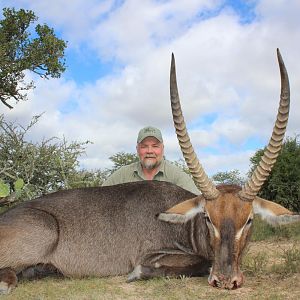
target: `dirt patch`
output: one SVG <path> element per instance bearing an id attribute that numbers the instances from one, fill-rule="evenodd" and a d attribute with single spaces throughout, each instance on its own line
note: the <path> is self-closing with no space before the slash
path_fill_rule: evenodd
<path id="1" fill-rule="evenodd" d="M 288 250 L 292 250 L 292 249 L 300 251 L 300 242 L 298 241 L 289 241 L 280 240 L 276 241 L 268 241 L 250 242 L 244 256 L 246 257 L 249 256 L 255 257 L 253 256 L 260 254 L 265 254 L 268 266 L 275 264 L 283 263 L 283 257 L 284 253 Z"/>

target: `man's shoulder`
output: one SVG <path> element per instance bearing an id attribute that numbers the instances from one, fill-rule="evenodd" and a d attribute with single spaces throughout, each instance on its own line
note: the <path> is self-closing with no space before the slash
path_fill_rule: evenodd
<path id="1" fill-rule="evenodd" d="M 133 181 L 134 175 L 135 170 L 137 169 L 138 165 L 137 163 L 131 163 L 133 164 L 126 165 L 121 167 L 112 173 L 103 184 L 103 186 L 108 185 L 120 184 L 121 183 L 129 182 Z"/>
<path id="2" fill-rule="evenodd" d="M 197 195 L 200 194 L 193 180 L 190 175 L 186 173 L 183 169 L 173 163 L 169 161 L 165 161 L 165 174 L 169 181 L 176 184 L 181 187 Z"/>
<path id="3" fill-rule="evenodd" d="M 138 170 L 138 162 L 133 162 L 133 163 L 126 165 L 125 165 L 121 167 L 112 174 L 118 173 L 116 174 L 118 175 L 132 173 L 137 170 Z"/>
<path id="4" fill-rule="evenodd" d="M 126 171 L 133 170 L 131 171 L 136 170 L 137 170 L 138 166 L 139 163 L 137 162 L 133 162 L 133 163 L 126 165 L 123 166 L 118 169 L 121 170 Z"/>
<path id="5" fill-rule="evenodd" d="M 167 160 L 165 160 L 165 169 L 170 171 L 182 173 L 183 172 L 184 174 L 184 171 L 178 166 L 171 162 Z"/>

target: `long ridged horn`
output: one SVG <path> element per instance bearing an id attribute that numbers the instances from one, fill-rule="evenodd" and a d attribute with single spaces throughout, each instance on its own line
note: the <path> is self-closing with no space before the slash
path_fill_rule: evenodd
<path id="1" fill-rule="evenodd" d="M 287 125 L 289 112 L 290 98 L 290 91 L 288 75 L 283 61 L 280 53 L 278 48 L 277 50 L 277 54 L 280 71 L 281 79 L 281 91 L 280 100 L 277 117 L 271 138 L 267 147 L 259 163 L 248 182 L 243 187 L 239 194 L 242 199 L 248 201 L 252 201 L 255 197 L 263 184 L 268 177 L 277 158 L 282 147 L 282 144 Z"/>
<path id="2" fill-rule="evenodd" d="M 171 105 L 174 124 L 176 131 L 177 136 L 184 158 L 197 186 L 207 200 L 214 199 L 218 197 L 219 193 L 215 186 L 208 177 L 205 172 L 197 157 L 192 145 L 188 134 L 186 128 L 186 126 L 182 112 L 180 102 L 177 85 L 174 54 L 172 53 L 171 69 L 170 74 L 170 87 Z"/>

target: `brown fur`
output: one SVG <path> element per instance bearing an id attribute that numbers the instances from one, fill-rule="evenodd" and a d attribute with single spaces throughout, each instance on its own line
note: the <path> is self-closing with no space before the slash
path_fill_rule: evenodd
<path id="1" fill-rule="evenodd" d="M 217 188 L 220 192 L 225 193 L 235 193 L 241 190 L 242 189 L 239 185 L 233 184 L 219 184 L 221 185 L 217 185 Z"/>
<path id="2" fill-rule="evenodd" d="M 237 194 L 239 187 L 233 186 L 220 186 L 221 195 L 217 199 L 207 201 L 201 196 L 195 197 L 195 195 L 177 186 L 165 182 L 145 181 L 105 187 L 80 189 L 57 192 L 19 205 L 0 215 L 0 269 L 3 275 L 0 280 L 11 287 L 16 286 L 16 274 L 23 274 L 26 278 L 36 274 L 35 266 L 42 270 L 43 274 L 48 272 L 48 266 L 56 273 L 74 277 L 119 275 L 127 273 L 138 268 L 136 273 L 132 272 L 129 277 L 129 281 L 156 276 L 185 274 L 192 275 L 204 274 L 213 261 L 209 282 L 213 285 L 223 284 L 225 288 L 239 287 L 243 281 L 239 266 L 242 254 L 251 232 L 251 225 L 245 225 L 253 213 L 251 202 L 242 201 Z M 156 216 L 164 212 L 185 214 L 195 207 L 197 214 L 192 216 L 186 224 L 171 224 L 157 220 Z"/>
<path id="3" fill-rule="evenodd" d="M 193 198 L 182 202 L 174 206 L 168 210 L 167 209 L 167 213 L 179 214 L 183 215 L 187 212 L 196 207 L 203 198 L 200 196 Z"/>
<path id="4" fill-rule="evenodd" d="M 278 216 L 283 215 L 291 215 L 295 214 L 284 207 L 278 204 L 271 201 L 266 200 L 258 197 L 256 197 L 254 201 L 260 205 L 263 209 L 269 209 L 271 208 L 273 213 Z"/>
<path id="5" fill-rule="evenodd" d="M 212 201 L 207 201 L 206 204 L 205 209 L 215 229 L 210 229 L 210 239 L 212 247 L 214 250 L 214 261 L 210 278 L 215 278 L 210 281 L 211 284 L 217 286 L 221 285 L 222 287 L 232 289 L 240 286 L 243 282 L 243 276 L 239 268 L 240 261 L 245 247 L 249 239 L 251 232 L 250 227 L 244 227 L 252 213 L 252 203 L 243 201 L 238 197 L 237 192 L 241 189 L 237 186 L 222 186 L 217 188 L 222 192 L 218 198 Z M 235 238 L 240 231 L 241 233 L 240 238 Z M 213 227 L 209 223 L 208 226 Z"/>
<path id="6" fill-rule="evenodd" d="M 226 288 L 232 288 L 240 286 L 243 282 L 243 276 L 239 268 L 239 266 L 243 251 L 249 239 L 251 232 L 251 220 L 253 216 L 253 210 L 252 203 L 241 199 L 237 193 L 242 189 L 236 185 L 222 185 L 217 188 L 221 192 L 217 199 L 207 201 L 201 196 L 187 200 L 176 205 L 169 209 L 166 213 L 170 215 L 170 221 L 176 222 L 177 218 L 176 215 L 188 216 L 192 213 L 196 211 L 205 213 L 207 220 L 208 235 L 205 239 L 209 241 L 213 254 L 213 262 L 212 271 L 210 275 L 210 283 L 217 286 L 221 284 Z M 164 216 L 163 220 L 168 220 L 168 216 Z M 250 219 L 249 226 L 247 224 Z M 184 218 L 179 220 L 185 220 Z"/>
<path id="7" fill-rule="evenodd" d="M 10 268 L 5 268 L 0 270 L 0 283 L 3 282 L 7 284 L 6 288 L 7 289 L 2 291 L 5 293 L 9 292 L 12 288 L 16 287 L 17 283 L 17 277 L 15 272 Z M 1 290 L 0 293 L 1 295 Z"/>
<path id="8" fill-rule="evenodd" d="M 230 193 L 223 193 L 215 200 L 211 201 L 207 201 L 206 206 L 205 206 L 213 223 L 219 228 L 221 227 L 221 220 L 226 219 L 224 218 L 232 219 L 234 222 L 236 230 L 240 229 L 244 225 L 248 218 L 252 210 L 252 203 L 250 202 L 243 201 L 239 198 L 237 194 L 229 192 Z"/>
<path id="9" fill-rule="evenodd" d="M 21 204 L 0 215 L 0 269 L 10 268 L 14 274 L 20 274 L 24 271 L 25 276 L 35 272 L 29 268 L 42 264 L 48 264 L 53 266 L 61 273 L 66 276 L 78 277 L 89 276 L 111 276 L 129 273 L 136 266 L 143 263 L 149 255 L 156 255 L 151 264 L 154 269 L 157 262 L 162 270 L 167 266 L 169 274 L 171 269 L 177 267 L 178 261 L 172 257 L 184 257 L 180 265 L 183 269 L 195 271 L 190 262 L 197 266 L 202 265 L 201 272 L 210 264 L 211 249 L 206 240 L 207 230 L 203 216 L 198 216 L 195 221 L 182 225 L 175 225 L 157 220 L 156 215 L 186 199 L 194 198 L 195 195 L 175 185 L 166 182 L 144 181 L 105 187 L 80 189 L 61 191 Z"/>
<path id="10" fill-rule="evenodd" d="M 0 271 L 0 281 L 5 281 L 10 287 L 11 285 L 15 286 L 17 282 L 17 279 L 15 273 L 10 268 L 6 268 L 1 270 Z"/>

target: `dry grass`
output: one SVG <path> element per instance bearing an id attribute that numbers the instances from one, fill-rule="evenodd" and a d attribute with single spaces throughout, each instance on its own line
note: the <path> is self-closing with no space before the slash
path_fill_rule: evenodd
<path id="1" fill-rule="evenodd" d="M 173 279 L 163 278 L 126 284 L 124 276 L 109 278 L 67 279 L 63 279 L 51 278 L 29 282 L 21 282 L 17 288 L 8 296 L 2 296 L 2 300 L 19 300 L 24 299 L 28 300 L 69 299 L 84 299 L 88 300 L 93 299 L 109 300 L 120 299 L 140 300 L 141 299 L 166 299 L 170 300 L 181 299 L 262 299 L 300 299 L 300 270 L 298 269 L 297 273 L 285 273 L 286 262 L 285 253 L 296 253 L 290 260 L 296 259 L 296 261 L 300 260 L 297 253 L 300 251 L 300 243 L 288 241 L 263 241 L 259 242 L 251 242 L 243 266 L 256 260 L 260 255 L 264 255 L 264 261 L 262 265 L 260 261 L 255 265 L 256 273 L 246 268 L 247 274 L 246 281 L 243 287 L 234 291 L 221 290 L 210 287 L 207 283 L 207 278 L 191 278 L 183 277 L 179 279 Z M 276 270 L 275 266 L 281 266 Z"/>
<path id="2" fill-rule="evenodd" d="M 15 300 L 24 299 L 38 299 L 42 300 L 51 299 L 84 299 L 88 300 L 93 299 L 117 299 L 121 300 L 126 299 L 136 300 L 143 299 L 166 299 L 170 300 L 181 299 L 271 299 L 300 299 L 300 273 L 280 279 L 274 275 L 269 275 L 254 277 L 248 277 L 245 285 L 241 288 L 233 291 L 221 290 L 208 286 L 206 278 L 161 279 L 157 279 L 129 284 L 124 283 L 125 277 L 104 278 L 100 279 L 95 278 L 80 280 L 65 280 L 52 279 L 23 283 L 11 294 L 7 296 L 3 296 L 3 299 L 11 299 Z"/>

